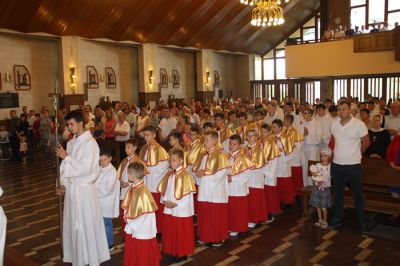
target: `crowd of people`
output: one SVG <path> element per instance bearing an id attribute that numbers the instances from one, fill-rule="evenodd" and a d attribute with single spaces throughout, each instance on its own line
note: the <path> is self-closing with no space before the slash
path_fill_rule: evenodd
<path id="1" fill-rule="evenodd" d="M 383 22 L 379 23 L 374 23 L 370 25 L 369 29 L 368 26 L 361 25 L 361 27 L 359 26 L 354 26 L 354 29 L 346 26 L 339 25 L 335 28 L 328 26 L 328 28 L 324 31 L 322 37 L 320 38 L 324 41 L 336 40 L 340 40 L 345 38 L 349 38 L 355 35 L 367 34 L 370 33 L 388 31 L 389 29 L 389 24 L 386 22 Z M 397 22 L 393 25 L 393 29 L 395 29 L 399 27 L 399 23 Z"/>
<path id="2" fill-rule="evenodd" d="M 125 240 L 125 265 L 139 265 L 146 261 L 152 265 L 159 263 L 160 253 L 156 239 L 157 233 L 161 235 L 161 252 L 174 256 L 176 261 L 183 261 L 195 251 L 193 216 L 197 216 L 197 242 L 220 247 L 228 237 L 234 237 L 261 222 L 273 223 L 277 214 L 291 208 L 303 186 L 313 186 L 310 204 L 318 209 L 318 221 L 314 224 L 322 229 L 335 228 L 341 225 L 344 192 L 346 185 L 352 190 L 361 231 L 368 232 L 361 187 L 361 154 L 374 158 L 386 158 L 392 168 L 400 169 L 400 102 L 369 97 L 362 103 L 356 97 L 341 98 L 336 105 L 329 99 L 308 104 L 286 96 L 280 103 L 257 98 L 253 101 L 243 99 L 203 102 L 192 100 L 188 104 L 160 101 L 158 106 L 150 110 L 149 106 L 139 108 L 126 102 L 117 102 L 96 106 L 93 113 L 89 105 L 68 113 L 64 109 L 58 112 L 60 139 L 66 143 L 66 149 L 51 144 L 52 135 L 57 131 L 47 109 L 43 106 L 41 114 L 27 113 L 25 107 L 19 120 L 15 111 L 11 111 L 8 133 L 12 142 L 24 143 L 23 136 L 28 139 L 28 147 L 46 146 L 63 160 L 61 166 L 61 187 L 58 192 L 65 195 L 64 216 L 64 261 L 80 264 L 96 264 L 109 258 L 109 250 L 113 248 L 112 218 L 120 217 Z M 117 170 L 111 163 L 112 151 L 99 147 L 95 139 L 115 140 L 119 145 L 121 162 Z M 333 205 L 330 192 L 331 178 L 335 199 L 332 218 L 328 221 L 328 209 Z M 391 188 L 392 196 L 399 197 L 400 188 Z M 0 134 L 3 143 L 6 130 L 2 124 Z M 21 148 L 11 151 L 21 157 Z M 87 184 L 95 184 L 95 190 Z M 97 221 L 102 215 L 105 221 Z M 86 243 L 97 243 L 89 247 Z"/>

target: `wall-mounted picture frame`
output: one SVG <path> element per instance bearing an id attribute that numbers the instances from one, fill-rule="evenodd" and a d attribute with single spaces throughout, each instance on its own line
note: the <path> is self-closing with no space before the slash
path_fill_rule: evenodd
<path id="1" fill-rule="evenodd" d="M 30 90 L 31 88 L 31 77 L 28 68 L 24 65 L 15 65 L 13 66 L 14 78 L 14 82 L 15 90 L 22 90 L 20 91 Z"/>
<path id="2" fill-rule="evenodd" d="M 114 69 L 111 67 L 105 67 L 105 78 L 106 88 L 109 89 L 115 89 L 116 87 L 116 75 Z"/>
<path id="3" fill-rule="evenodd" d="M 214 71 L 214 86 L 215 88 L 219 88 L 220 86 L 220 78 L 219 73 L 218 71 Z"/>
<path id="4" fill-rule="evenodd" d="M 172 70 L 172 87 L 175 88 L 179 88 L 180 86 L 180 79 L 179 74 L 177 70 Z"/>
<path id="5" fill-rule="evenodd" d="M 87 87 L 90 89 L 97 89 L 99 85 L 99 80 L 98 73 L 95 67 L 93 66 L 87 65 L 89 66 L 86 66 L 87 83 Z"/>
<path id="6" fill-rule="evenodd" d="M 166 70 L 164 68 L 160 68 L 160 88 L 168 88 L 168 74 Z"/>

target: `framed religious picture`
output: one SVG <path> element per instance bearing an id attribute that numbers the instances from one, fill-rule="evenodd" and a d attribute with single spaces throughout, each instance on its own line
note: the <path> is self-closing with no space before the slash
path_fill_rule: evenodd
<path id="1" fill-rule="evenodd" d="M 214 84 L 215 88 L 219 88 L 220 86 L 220 77 L 218 71 L 214 71 Z"/>
<path id="2" fill-rule="evenodd" d="M 179 88 L 180 86 L 180 81 L 179 74 L 177 70 L 172 70 L 172 87 L 175 88 Z"/>
<path id="3" fill-rule="evenodd" d="M 94 66 L 88 66 L 90 65 L 86 66 L 87 84 L 88 89 L 98 88 L 99 82 L 98 72 Z"/>
<path id="4" fill-rule="evenodd" d="M 116 75 L 114 69 L 111 67 L 105 67 L 105 76 L 106 88 L 111 89 L 115 89 L 116 87 Z"/>
<path id="5" fill-rule="evenodd" d="M 168 76 L 167 72 L 164 68 L 160 68 L 160 88 L 168 88 Z"/>
<path id="6" fill-rule="evenodd" d="M 31 77 L 29 71 L 25 65 L 15 65 L 13 66 L 14 78 L 14 82 L 15 90 L 30 90 L 31 88 Z"/>

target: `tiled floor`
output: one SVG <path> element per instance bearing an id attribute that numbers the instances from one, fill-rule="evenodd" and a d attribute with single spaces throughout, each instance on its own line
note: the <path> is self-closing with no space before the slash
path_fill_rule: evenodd
<path id="1" fill-rule="evenodd" d="M 346 211 L 345 224 L 339 231 L 322 231 L 314 227 L 312 219 L 302 219 L 301 214 L 301 209 L 298 205 L 278 216 L 276 222 L 271 225 L 261 224 L 253 230 L 230 239 L 221 248 L 213 248 L 206 246 L 197 246 L 195 254 L 182 264 L 187 265 L 396 265 L 400 260 L 400 242 L 361 236 L 356 229 L 357 225 L 352 210 Z M 58 217 L 58 198 L 54 193 L 55 181 L 55 171 L 50 160 L 41 158 L 40 157 L 24 165 L 8 162 L 0 162 L 0 185 L 4 191 L 0 204 L 3 208 L 8 218 L 7 233 L 7 251 L 14 256 L 20 256 L 18 262 L 6 260 L 6 265 L 28 265 L 32 261 L 42 265 L 63 265 L 60 258 L 60 235 Z M 122 265 L 123 251 L 123 244 L 119 225 L 116 219 L 115 226 L 116 249 L 112 253 L 112 260 L 103 265 Z M 399 226 L 399 221 L 392 222 L 384 216 L 375 216 L 377 220 L 386 222 L 392 225 Z M 161 265 L 168 265 L 171 259 L 164 255 Z"/>

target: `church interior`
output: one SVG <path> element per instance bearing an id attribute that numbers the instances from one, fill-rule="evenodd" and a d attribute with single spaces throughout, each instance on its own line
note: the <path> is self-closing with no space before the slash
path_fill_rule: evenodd
<path id="1" fill-rule="evenodd" d="M 100 150 L 106 149 L 112 152 L 112 164 L 117 168 L 128 154 L 126 146 L 134 138 L 138 156 L 148 163 L 139 153 L 140 148 L 149 144 L 146 133 L 149 127 L 157 128 L 156 139 L 173 159 L 175 138 L 179 140 L 185 155 L 191 152 L 191 134 L 199 127 L 207 140 L 207 127 L 216 132 L 221 150 L 227 151 L 227 170 L 232 171 L 232 143 L 238 135 L 243 147 L 249 145 L 251 133 L 259 134 L 257 144 L 262 142 L 262 129 L 273 132 L 278 116 L 285 129 L 287 115 L 303 139 L 293 141 L 293 155 L 297 150 L 301 159 L 298 165 L 289 166 L 294 176 L 293 167 L 300 167 L 301 185 L 294 188 L 293 202 L 277 204 L 280 210 L 238 233 L 232 231 L 218 244 L 195 243 L 193 252 L 177 259 L 163 252 L 163 234 L 157 233 L 156 239 L 161 253 L 159 265 L 395 265 L 400 257 L 400 0 L 79 0 L 22 0 L 16 1 L 0 0 L 0 208 L 0 244 L 4 249 L 0 265 L 81 265 L 64 260 L 63 231 L 69 225 L 64 218 L 64 196 L 55 193 L 60 184 L 60 163 L 68 158 L 57 157 L 59 145 L 68 151 L 68 142 L 74 138 L 65 115 L 76 108 L 82 111 L 84 128 L 91 132 Z M 369 146 L 358 163 L 362 172 L 359 182 L 369 229 L 359 231 L 360 208 L 352 184 L 344 188 L 342 222 L 331 227 L 320 219 L 320 208 L 311 204 L 317 182 L 309 164 L 321 161 L 319 147 L 329 147 L 333 165 L 338 164 L 340 139 L 331 137 L 329 124 L 327 142 L 323 136 L 326 125 L 318 124 L 320 111 L 329 116 L 329 123 L 340 123 L 343 113 L 343 102 L 348 104 L 352 119 L 363 122 Z M 126 259 L 124 220 L 120 213 L 111 221 L 113 240 L 107 261 L 101 261 L 101 265 L 130 265 Z M 201 214 L 196 209 L 200 195 L 194 194 L 193 237 L 197 240 Z M 331 189 L 333 207 L 322 207 L 328 214 L 328 220 L 336 214 L 338 192 Z M 218 120 L 220 113 L 231 133 L 224 139 Z M 192 164 L 187 162 L 199 193 L 202 188 Z M 125 123 L 129 126 L 125 135 L 115 129 Z M 250 145 L 242 150 L 253 160 Z M 233 174 L 227 174 L 226 188 L 231 184 Z M 314 144 L 309 136 L 319 133 L 319 138 Z M 194 160 L 203 166 L 200 152 Z M 307 148 L 318 150 L 315 159 Z M 277 150 L 286 157 L 285 146 Z M 264 169 L 273 162 L 265 159 Z M 106 127 L 114 120 L 111 131 Z M 334 188 L 334 174 L 330 168 Z M 206 157 L 211 153 L 205 148 Z"/>

